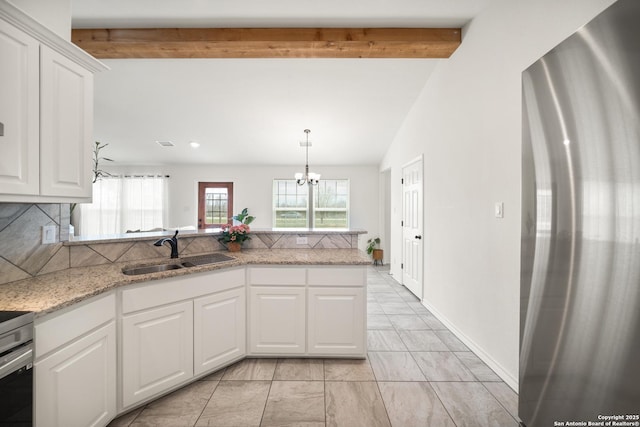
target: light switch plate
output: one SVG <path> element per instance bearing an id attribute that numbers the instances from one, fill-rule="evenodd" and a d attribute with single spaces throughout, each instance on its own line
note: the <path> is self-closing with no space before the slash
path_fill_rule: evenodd
<path id="1" fill-rule="evenodd" d="M 504 203 L 502 202 L 496 202 L 495 205 L 494 209 L 495 217 L 498 218 L 503 218 L 504 216 Z"/>
<path id="2" fill-rule="evenodd" d="M 51 244 L 56 243 L 56 231 L 57 227 L 54 225 L 47 225 L 42 227 L 42 244 Z"/>

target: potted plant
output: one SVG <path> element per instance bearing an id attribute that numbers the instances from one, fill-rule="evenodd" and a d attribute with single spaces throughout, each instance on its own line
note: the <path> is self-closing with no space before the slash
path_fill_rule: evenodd
<path id="1" fill-rule="evenodd" d="M 241 223 L 237 225 L 227 224 L 222 227 L 222 235 L 218 239 L 218 241 L 226 245 L 227 249 L 231 252 L 235 252 L 240 251 L 242 243 L 247 240 L 252 239 L 249 235 L 250 229 L 249 224 L 256 218 L 247 214 L 249 209 L 245 208 L 240 214 L 233 216 L 234 220 Z"/>
<path id="2" fill-rule="evenodd" d="M 379 260 L 381 265 L 383 265 L 383 250 L 378 247 L 380 243 L 380 238 L 378 237 L 368 239 L 367 244 L 366 252 L 372 256 L 375 265 L 377 265 Z"/>

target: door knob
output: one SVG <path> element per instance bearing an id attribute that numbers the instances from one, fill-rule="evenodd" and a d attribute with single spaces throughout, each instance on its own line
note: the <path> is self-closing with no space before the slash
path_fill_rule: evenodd
<path id="1" fill-rule="evenodd" d="M 417 235 L 416 237 L 415 235 L 415 239 L 422 239 L 422 236 L 421 235 Z"/>

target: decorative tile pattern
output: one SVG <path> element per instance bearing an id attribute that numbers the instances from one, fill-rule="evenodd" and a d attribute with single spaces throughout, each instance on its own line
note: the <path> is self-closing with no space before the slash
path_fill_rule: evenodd
<path id="1" fill-rule="evenodd" d="M 0 284 L 19 280 L 37 275 L 50 260 L 59 251 L 60 243 L 42 245 L 42 225 L 55 225 L 60 236 L 61 224 L 61 205 L 57 204 L 46 205 L 26 204 L 0 204 L 0 240 L 4 243 L 0 247 Z M 68 235 L 68 223 L 66 229 Z"/>
<path id="2" fill-rule="evenodd" d="M 349 239 L 345 236 L 339 235 L 325 235 L 318 241 L 319 242 L 312 247 L 318 249 L 323 248 L 327 249 L 332 248 L 351 248 L 351 239 Z"/>
<path id="3" fill-rule="evenodd" d="M 40 275 L 63 270 L 70 268 L 70 248 L 60 245 L 59 249 L 43 268 L 39 271 L 38 275 Z"/>
<path id="4" fill-rule="evenodd" d="M 86 246 L 74 246 L 70 248 L 70 266 L 73 267 L 94 266 L 106 264 L 111 263 L 108 259 L 97 253 L 97 252 Z"/>
<path id="5" fill-rule="evenodd" d="M 197 237 L 193 238 L 189 244 L 182 251 L 183 254 L 193 254 L 206 253 L 223 250 L 226 248 L 212 236 L 207 236 L 205 237 Z"/>
<path id="6" fill-rule="evenodd" d="M 105 258 L 112 262 L 115 262 L 135 244 L 132 242 L 125 243 L 116 243 L 104 244 L 88 245 L 88 247 Z"/>

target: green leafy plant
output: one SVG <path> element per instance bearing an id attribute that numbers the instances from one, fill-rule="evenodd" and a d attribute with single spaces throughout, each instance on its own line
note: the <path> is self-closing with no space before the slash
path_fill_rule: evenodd
<path id="1" fill-rule="evenodd" d="M 232 218 L 237 221 L 241 222 L 242 224 L 249 225 L 255 218 L 255 217 L 248 215 L 248 208 L 244 208 L 241 213 L 234 216 Z"/>
<path id="2" fill-rule="evenodd" d="M 376 238 L 372 238 L 367 241 L 367 244 L 366 251 L 370 256 L 377 247 L 380 243 L 380 239 L 381 238 L 377 237 Z"/>

